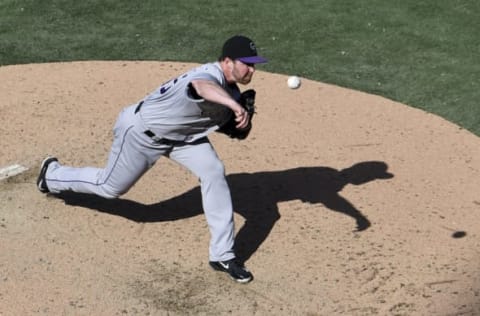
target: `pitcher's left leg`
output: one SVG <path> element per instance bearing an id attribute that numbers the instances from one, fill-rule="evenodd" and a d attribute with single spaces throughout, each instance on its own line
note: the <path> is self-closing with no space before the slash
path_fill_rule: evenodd
<path id="1" fill-rule="evenodd" d="M 194 143 L 174 147 L 170 155 L 171 159 L 183 165 L 196 175 L 200 180 L 203 207 L 211 235 L 209 254 L 211 261 L 226 261 L 234 258 L 234 229 L 233 210 L 230 192 L 225 176 L 225 171 L 224 166 L 209 141 L 205 138 Z"/>

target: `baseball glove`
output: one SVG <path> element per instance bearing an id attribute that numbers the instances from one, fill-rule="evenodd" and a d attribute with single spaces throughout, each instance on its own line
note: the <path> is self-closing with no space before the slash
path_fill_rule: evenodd
<path id="1" fill-rule="evenodd" d="M 255 100 L 256 92 L 252 88 L 241 93 L 239 99 L 237 101 L 246 111 L 249 115 L 249 121 L 247 127 L 243 129 L 238 129 L 234 126 L 236 126 L 235 116 L 232 115 L 231 119 L 217 130 L 217 132 L 223 133 L 229 136 L 229 137 L 242 140 L 247 138 L 252 128 L 252 120 L 255 113 Z"/>

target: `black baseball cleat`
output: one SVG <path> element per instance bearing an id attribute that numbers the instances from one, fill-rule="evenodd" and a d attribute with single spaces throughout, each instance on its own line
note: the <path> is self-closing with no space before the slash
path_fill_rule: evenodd
<path id="1" fill-rule="evenodd" d="M 227 261 L 210 261 L 209 264 L 214 270 L 228 273 L 231 278 L 235 281 L 241 283 L 247 283 L 253 280 L 253 275 L 243 266 L 238 264 L 235 260 L 236 259 L 232 259 Z"/>
<path id="2" fill-rule="evenodd" d="M 39 175 L 37 179 L 37 186 L 40 192 L 45 193 L 46 193 L 50 192 L 47 186 L 45 178 L 46 174 L 49 164 L 55 161 L 58 161 L 58 159 L 54 157 L 46 157 L 48 158 L 44 159 L 41 165 L 40 171 Z"/>

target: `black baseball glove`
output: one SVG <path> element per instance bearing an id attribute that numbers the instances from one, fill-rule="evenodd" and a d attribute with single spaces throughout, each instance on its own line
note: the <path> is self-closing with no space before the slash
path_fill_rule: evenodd
<path id="1" fill-rule="evenodd" d="M 238 129 L 234 126 L 236 126 L 235 115 L 232 115 L 231 119 L 217 130 L 217 132 L 223 133 L 229 136 L 229 137 L 242 140 L 247 138 L 252 128 L 252 120 L 255 113 L 255 100 L 256 92 L 252 88 L 241 93 L 239 99 L 237 101 L 245 110 L 249 115 L 249 121 L 247 126 L 243 129 Z"/>

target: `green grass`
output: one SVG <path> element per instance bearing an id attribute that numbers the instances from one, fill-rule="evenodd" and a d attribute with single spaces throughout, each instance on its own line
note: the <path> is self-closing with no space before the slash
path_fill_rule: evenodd
<path id="1" fill-rule="evenodd" d="M 205 62 L 216 58 L 223 40 L 236 33 L 242 33 L 254 38 L 262 54 L 271 60 L 260 69 L 278 73 L 293 74 L 377 94 L 440 115 L 480 136 L 480 91 L 477 87 L 480 77 L 479 55 L 480 51 L 480 1 L 476 0 L 356 0 L 238 1 L 202 0 L 192 1 L 182 0 L 170 1 L 156 0 L 134 1 L 118 0 L 94 1 L 52 0 L 48 1 L 28 0 L 0 0 L 0 65 L 73 60 L 155 60 Z"/>

